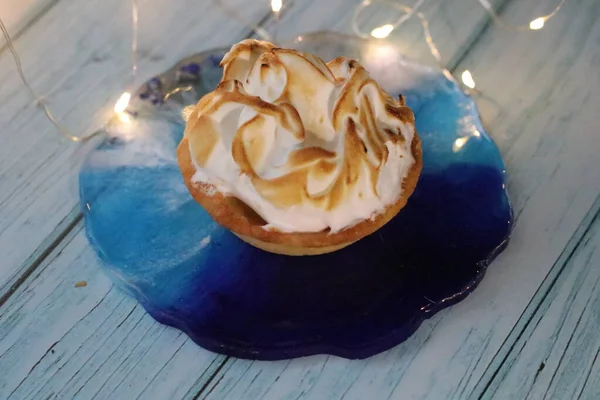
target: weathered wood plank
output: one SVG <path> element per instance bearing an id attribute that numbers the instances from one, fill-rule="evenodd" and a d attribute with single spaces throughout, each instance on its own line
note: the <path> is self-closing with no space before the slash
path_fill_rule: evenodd
<path id="1" fill-rule="evenodd" d="M 512 241 L 508 249 L 492 266 L 480 287 L 465 301 L 427 322 L 403 345 L 363 362 L 353 362 L 325 356 L 275 363 L 229 360 L 207 389 L 209 399 L 237 398 L 293 399 L 354 399 L 377 398 L 459 399 L 481 395 L 473 389 L 501 346 L 511 346 L 505 340 L 540 284 L 573 236 L 581 222 L 590 220 L 586 216 L 600 193 L 600 136 L 595 134 L 600 83 L 600 22 L 596 17 L 600 12 L 600 4 L 593 0 L 573 0 L 540 32 L 513 32 L 492 28 L 484 34 L 457 67 L 471 69 L 482 95 L 478 100 L 486 126 L 503 151 L 510 175 L 509 184 L 517 219 Z M 506 21 L 525 22 L 531 16 L 544 14 L 550 5 L 532 0 L 511 2 L 505 9 Z"/>
<path id="2" fill-rule="evenodd" d="M 225 358 L 200 350 L 186 338 L 181 351 L 177 351 L 182 339 L 178 331 L 158 325 L 146 316 L 142 316 L 131 300 L 112 288 L 101 272 L 81 232 L 73 232 L 28 279 L 2 308 L 0 338 L 0 371 L 11 365 L 10 373 L 6 376 L 0 375 L 0 398 L 14 391 L 14 398 L 27 398 L 52 395 L 70 397 L 77 392 L 78 398 L 92 398 L 96 392 L 100 398 L 129 398 L 158 393 L 165 394 L 159 398 L 178 398 L 193 395 Z M 283 22 L 293 21 L 307 30 L 321 29 L 340 15 L 332 12 L 345 2 L 319 2 L 319 8 L 291 8 L 284 16 L 278 32 L 284 36 Z M 138 377 L 151 377 L 157 370 L 161 370 L 144 390 L 145 382 L 138 382 Z M 73 288 L 74 283 L 81 280 L 89 282 L 86 288 Z M 441 18 L 453 18 L 446 13 L 435 13 Z M 61 350 L 60 360 L 56 361 L 57 348 Z M 462 42 L 469 40 L 465 29 Z"/>
<path id="3" fill-rule="evenodd" d="M 552 268 L 546 276 L 517 322 L 512 329 L 502 346 L 489 364 L 486 370 L 472 392 L 478 394 L 487 393 L 488 388 L 498 372 L 506 361 L 512 359 L 517 356 L 519 350 L 516 346 L 517 342 L 527 329 L 531 329 L 530 325 L 535 316 L 539 313 L 545 299 L 556 283 L 556 281 L 580 244 L 586 234 L 593 225 L 594 220 L 600 210 L 600 196 L 599 196 L 564 249 Z"/>
<path id="4" fill-rule="evenodd" d="M 63 398 L 134 398 L 150 394 L 156 398 L 181 398 L 195 395 L 220 362 L 220 358 L 197 347 L 182 333 L 155 322 L 136 302 L 115 288 L 101 271 L 82 231 L 81 223 L 32 277 L 35 283 L 11 297 L 10 304 L 0 308 L 0 398 L 37 399 L 52 396 Z M 84 280 L 88 286 L 76 288 L 74 283 Z"/>
<path id="5" fill-rule="evenodd" d="M 600 351 L 600 316 L 598 312 L 600 308 L 600 254 L 600 219 L 596 218 L 595 222 L 579 244 L 557 278 L 556 282 L 536 312 L 526 330 L 515 344 L 514 349 L 493 379 L 485 396 L 487 398 L 536 399 L 540 398 L 561 399 L 599 399 L 600 360 L 597 358 Z"/>
<path id="6" fill-rule="evenodd" d="M 65 220 L 76 205 L 77 146 L 62 138 L 35 106 L 17 75 L 14 63 L 7 50 L 0 55 L 0 132 L 0 251 L 2 257 L 0 272 L 0 298 L 34 260 L 27 259 L 36 250 L 41 255 L 51 242 L 47 237 L 60 235 L 61 231 L 73 221 Z M 16 41 L 24 69 L 33 86 L 39 93 L 51 97 L 54 115 L 76 135 L 92 132 L 108 120 L 115 102 L 130 81 L 131 69 L 130 40 L 131 35 L 130 2 L 118 0 L 100 0 L 90 1 L 61 0 L 51 8 Z M 230 18 L 210 0 L 197 1 L 157 2 L 150 0 L 140 0 L 138 84 L 153 75 L 166 69 L 179 59 L 190 54 L 239 40 L 248 34 L 249 28 Z M 231 0 L 227 3 L 243 11 L 248 20 L 259 21 L 269 12 L 267 2 L 248 2 L 244 0 Z"/>

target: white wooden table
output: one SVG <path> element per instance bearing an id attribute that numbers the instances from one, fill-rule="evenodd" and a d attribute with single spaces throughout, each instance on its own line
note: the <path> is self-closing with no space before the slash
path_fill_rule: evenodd
<path id="1" fill-rule="evenodd" d="M 153 321 L 136 302 L 113 287 L 101 271 L 83 233 L 76 193 L 77 162 L 82 158 L 76 147 L 60 137 L 33 103 L 20 81 L 6 47 L 0 51 L 0 377 L 0 399 L 168 399 L 191 398 L 230 399 L 450 399 L 483 398 L 514 399 L 599 399 L 600 393 L 600 119 L 600 1 L 572 0 L 539 32 L 519 32 L 497 29 L 475 0 L 429 0 L 423 6 L 442 56 L 454 73 L 470 69 L 481 92 L 476 98 L 486 127 L 499 146 L 506 161 L 516 222 L 510 247 L 493 263 L 480 287 L 464 301 L 426 321 L 408 341 L 387 352 L 363 361 L 350 361 L 326 355 L 279 362 L 254 362 L 221 356 L 202 350 L 182 333 Z M 50 97 L 57 117 L 79 135 L 101 127 L 128 80 L 130 20 L 129 3 L 121 0 L 43 0 L 35 11 L 22 13 L 28 20 L 15 22 L 20 32 L 16 41 L 26 73 L 37 91 Z M 161 72 L 186 55 L 217 46 L 227 45 L 252 35 L 251 30 L 222 11 L 210 0 L 140 1 L 140 81 Z M 313 30 L 351 31 L 350 20 L 358 0 L 297 0 L 284 11 L 276 31 L 280 40 Z M 492 2 L 507 22 L 523 24 L 555 7 L 557 0 L 497 0 Z M 410 21 L 389 38 L 408 55 L 432 63 L 418 21 Z M 267 0 L 224 0 L 249 20 L 272 31 L 274 22 Z M 372 29 L 391 20 L 389 9 L 372 10 L 361 22 Z M 77 281 L 87 281 L 87 287 L 74 287 Z"/>

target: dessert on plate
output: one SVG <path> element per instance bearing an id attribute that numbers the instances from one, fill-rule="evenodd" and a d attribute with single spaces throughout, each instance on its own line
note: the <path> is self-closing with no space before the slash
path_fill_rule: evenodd
<path id="1" fill-rule="evenodd" d="M 220 224 L 251 245 L 270 252 L 289 255 L 313 255 L 331 252 L 347 246 L 376 231 L 398 214 L 414 190 L 422 167 L 422 154 L 420 141 L 415 130 L 414 115 L 401 98 L 396 100 L 382 90 L 358 62 L 347 58 L 338 58 L 326 63 L 316 56 L 288 49 L 281 49 L 265 41 L 245 40 L 232 47 L 222 60 L 223 76 L 217 88 L 199 101 L 189 116 L 183 139 L 176 152 L 185 183 L 194 199 Z"/>

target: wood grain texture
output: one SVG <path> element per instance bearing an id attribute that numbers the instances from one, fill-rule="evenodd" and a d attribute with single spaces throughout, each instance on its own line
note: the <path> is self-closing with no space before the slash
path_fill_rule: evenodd
<path id="1" fill-rule="evenodd" d="M 61 137 L 37 108 L 17 76 L 13 60 L 5 50 L 0 56 L 0 133 L 0 250 L 3 259 L 0 268 L 0 298 L 35 259 L 28 258 L 32 253 L 43 254 L 53 236 L 59 236 L 64 228 L 73 222 L 67 218 L 77 204 L 76 176 L 81 153 L 76 145 Z M 129 2 L 118 0 L 96 0 L 90 1 L 60 0 L 20 37 L 16 44 L 20 52 L 25 72 L 34 88 L 41 94 L 51 98 L 51 107 L 56 117 L 76 135 L 93 132 L 105 123 L 112 114 L 113 105 L 130 81 L 131 60 L 130 47 L 131 27 Z M 154 74 L 164 70 L 186 55 L 237 41 L 249 34 L 249 28 L 229 18 L 210 0 L 196 1 L 158 2 L 154 0 L 140 0 L 138 85 Z M 227 1 L 242 11 L 247 19 L 259 22 L 268 12 L 268 4 L 264 2 L 248 2 L 244 0 Z"/>
<path id="2" fill-rule="evenodd" d="M 598 334 L 600 330 L 600 262 L 600 220 L 597 213 L 594 223 L 573 253 L 533 317 L 530 324 L 514 346 L 514 350 L 503 364 L 491 383 L 484 397 L 502 399 L 506 398 L 523 399 L 600 399 L 600 338 Z"/>
<path id="3" fill-rule="evenodd" d="M 493 27 L 485 33 L 458 65 L 459 70 L 470 68 L 482 93 L 477 99 L 487 128 L 499 145 L 505 157 L 509 174 L 509 188 L 514 204 L 516 224 L 511 244 L 492 266 L 480 287 L 466 300 L 428 321 L 403 345 L 363 362 L 353 362 L 326 356 L 274 363 L 228 360 L 207 389 L 208 399 L 245 398 L 282 399 L 353 399 L 376 398 L 459 399 L 479 396 L 476 385 L 496 353 L 511 344 L 506 339 L 543 280 L 584 221 L 600 192 L 600 136 L 596 134 L 600 83 L 599 13 L 600 4 L 593 0 L 573 0 L 540 32 L 527 33 L 500 30 Z M 532 0 L 510 2 L 504 13 L 505 20 L 517 23 L 547 12 L 549 5 Z M 498 398 L 520 398 L 507 396 L 498 391 Z"/>
<path id="4" fill-rule="evenodd" d="M 136 302 L 115 288 L 103 274 L 79 224 L 36 272 L 32 279 L 34 284 L 12 296 L 8 304 L 0 309 L 0 399 L 90 398 L 109 399 L 124 399 L 147 398 L 168 399 L 189 398 L 195 395 L 218 366 L 221 358 L 199 348 L 182 333 L 155 322 Z M 85 287 L 74 286 L 79 281 L 87 282 Z"/>
<path id="5" fill-rule="evenodd" d="M 133 301 L 114 289 L 103 275 L 81 231 L 74 231 L 59 245 L 14 294 L 2 308 L 0 318 L 2 325 L 0 339 L 0 371 L 9 368 L 10 374 L 0 376 L 0 398 L 34 398 L 49 396 L 87 398 L 145 398 L 192 398 L 222 364 L 225 358 L 201 350 L 176 330 L 156 324 L 137 307 Z M 304 8 L 299 6 L 288 10 L 281 22 L 294 21 L 307 30 L 321 29 L 340 16 L 333 12 L 345 3 L 339 0 L 336 4 L 327 3 L 329 8 Z M 66 197 L 57 192 L 43 196 L 48 202 L 75 201 L 75 197 Z M 79 281 L 87 281 L 87 287 L 75 288 L 74 284 Z M 439 18 L 453 18 L 446 13 L 438 12 Z M 466 27 L 462 43 L 469 40 Z M 58 162 L 50 156 L 49 163 Z"/>
<path id="6" fill-rule="evenodd" d="M 488 392 L 488 388 L 495 379 L 500 369 L 503 368 L 505 363 L 508 363 L 518 355 L 519 349 L 517 343 L 526 330 L 531 329 L 531 325 L 535 319 L 545 308 L 544 304 L 549 293 L 555 285 L 557 280 L 564 270 L 580 245 L 584 237 L 592 226 L 600 211 L 600 195 L 582 222 L 541 284 L 507 337 L 504 343 L 500 349 L 495 355 L 477 384 L 473 392 L 480 395 Z"/>

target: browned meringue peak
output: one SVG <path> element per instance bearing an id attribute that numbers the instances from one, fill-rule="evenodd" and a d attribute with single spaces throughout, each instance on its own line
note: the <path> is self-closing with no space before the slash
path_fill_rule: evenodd
<path id="1" fill-rule="evenodd" d="M 394 202 L 400 195 L 402 185 L 389 189 L 380 177 L 385 168 L 397 168 L 384 174 L 386 180 L 395 175 L 405 176 L 413 163 L 410 145 L 414 132 L 414 117 L 409 109 L 383 91 L 358 62 L 344 58 L 338 58 L 326 64 L 318 57 L 287 49 L 280 49 L 267 42 L 249 39 L 233 46 L 222 60 L 223 78 L 217 89 L 200 100 L 190 118 L 185 133 L 189 140 L 192 156 L 197 166 L 201 180 L 207 180 L 244 201 L 270 223 L 269 212 L 271 206 L 281 209 L 307 206 L 329 212 L 338 209 L 343 214 L 349 214 L 342 205 L 380 209 Z M 393 146 L 394 156 L 405 160 L 391 162 L 387 159 Z M 243 184 L 243 176 L 250 177 L 250 186 Z"/>
<path id="2" fill-rule="evenodd" d="M 246 39 L 232 46 L 229 52 L 226 53 L 221 61 L 220 65 L 223 69 L 223 75 L 221 82 L 228 80 L 236 80 L 243 81 L 251 67 L 254 65 L 259 56 L 275 48 L 275 46 L 269 42 L 252 39 Z"/>

